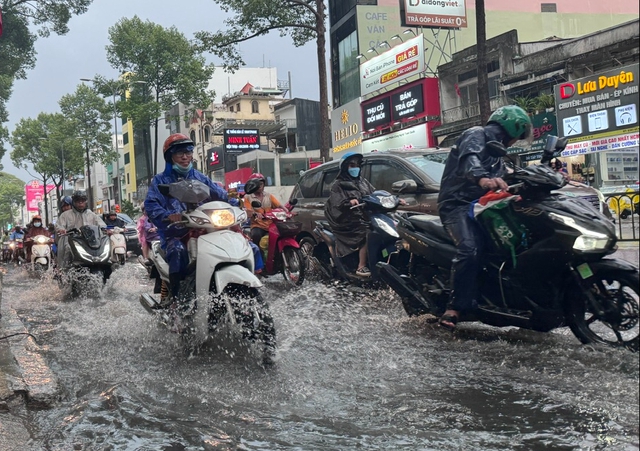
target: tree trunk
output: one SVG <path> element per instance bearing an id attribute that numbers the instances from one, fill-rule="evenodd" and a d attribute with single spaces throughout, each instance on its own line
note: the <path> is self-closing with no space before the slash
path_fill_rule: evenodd
<path id="1" fill-rule="evenodd" d="M 87 143 L 85 143 L 86 160 L 87 174 L 87 189 L 88 203 L 88 207 L 91 211 L 94 208 L 93 195 L 91 180 L 91 174 L 90 161 L 89 148 Z"/>
<path id="2" fill-rule="evenodd" d="M 486 124 L 491 114 L 491 109 L 489 96 L 489 92 L 487 68 L 486 41 L 486 26 L 485 7 L 484 0 L 476 0 L 476 18 L 477 54 L 478 88 L 478 94 L 480 114 L 480 120 L 482 125 Z"/>
<path id="3" fill-rule="evenodd" d="M 317 10 L 316 22 L 317 38 L 317 55 L 318 59 L 320 108 L 320 155 L 324 163 L 329 161 L 330 155 L 330 141 L 329 143 L 330 131 L 329 114 L 328 105 L 327 68 L 325 54 L 326 37 L 325 18 L 325 9 L 324 0 L 316 0 Z"/>

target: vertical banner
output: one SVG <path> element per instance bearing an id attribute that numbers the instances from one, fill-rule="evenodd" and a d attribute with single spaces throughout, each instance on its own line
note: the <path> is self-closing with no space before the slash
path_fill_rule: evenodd
<path id="1" fill-rule="evenodd" d="M 25 185 L 25 192 L 27 208 L 27 211 L 39 211 L 38 204 L 44 200 L 44 192 L 42 183 L 37 180 L 32 180 Z M 52 184 L 47 184 L 47 194 L 56 187 Z"/>

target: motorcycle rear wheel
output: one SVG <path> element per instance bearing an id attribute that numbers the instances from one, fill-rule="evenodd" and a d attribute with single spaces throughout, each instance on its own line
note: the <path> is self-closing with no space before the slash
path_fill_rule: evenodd
<path id="1" fill-rule="evenodd" d="M 601 343 L 612 346 L 625 348 L 637 352 L 638 348 L 640 324 L 639 326 L 639 307 L 640 278 L 638 273 L 633 274 L 626 272 L 611 270 L 603 270 L 595 275 L 590 291 L 600 305 L 610 312 L 605 315 L 598 315 L 594 313 L 585 296 L 578 290 L 572 291 L 568 296 L 567 310 L 568 324 L 575 336 L 584 344 L 593 343 Z"/>
<path id="2" fill-rule="evenodd" d="M 282 256 L 282 273 L 285 280 L 292 285 L 299 286 L 304 282 L 306 269 L 306 265 L 305 256 L 301 249 L 289 246 L 288 246 L 283 249 Z"/>

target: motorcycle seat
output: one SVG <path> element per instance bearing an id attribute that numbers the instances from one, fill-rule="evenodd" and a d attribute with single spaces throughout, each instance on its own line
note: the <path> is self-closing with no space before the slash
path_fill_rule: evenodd
<path id="1" fill-rule="evenodd" d="M 441 241 L 447 242 L 451 242 L 451 238 L 444 228 L 439 217 L 432 215 L 415 215 L 408 218 L 409 222 L 418 230 L 425 232 Z"/>

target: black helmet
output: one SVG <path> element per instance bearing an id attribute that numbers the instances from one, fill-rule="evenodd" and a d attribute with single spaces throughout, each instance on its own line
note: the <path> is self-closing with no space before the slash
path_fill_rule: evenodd
<path id="1" fill-rule="evenodd" d="M 80 209 L 76 206 L 76 202 L 81 201 L 87 201 L 88 197 L 85 191 L 78 190 L 73 192 L 72 197 L 72 205 L 74 209 L 80 212 L 83 212 L 87 209 L 86 205 L 84 209 Z"/>
<path id="2" fill-rule="evenodd" d="M 263 180 L 258 178 L 250 178 L 246 183 L 244 187 L 245 193 L 248 194 L 252 194 L 256 192 L 260 187 L 260 185 Z"/>

